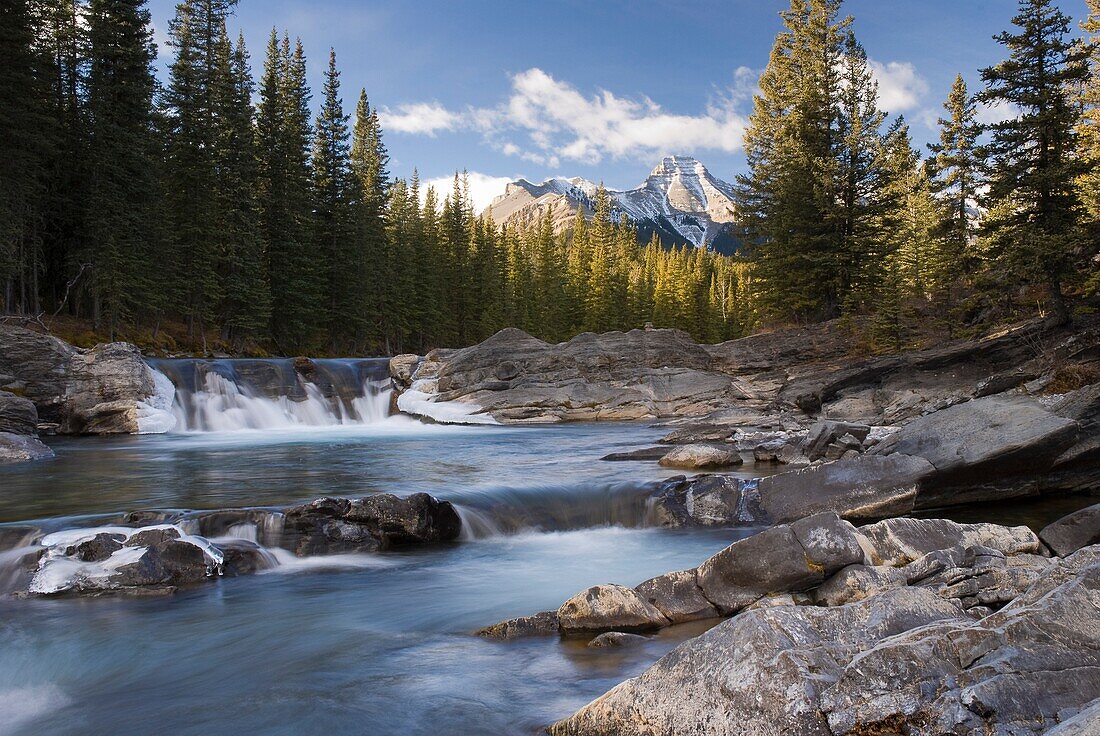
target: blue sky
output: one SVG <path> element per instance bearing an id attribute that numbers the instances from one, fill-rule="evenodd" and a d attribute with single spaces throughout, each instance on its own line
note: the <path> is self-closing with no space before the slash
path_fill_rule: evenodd
<path id="1" fill-rule="evenodd" d="M 786 0 L 449 0 L 388 0 L 241 0 L 230 28 L 244 30 L 258 77 L 268 33 L 273 26 L 301 37 L 307 52 L 316 99 L 329 46 L 335 47 L 349 109 L 362 86 L 381 111 L 394 175 L 408 176 L 416 166 L 425 180 L 440 179 L 461 168 L 472 172 L 475 198 L 482 199 L 519 175 L 538 181 L 553 175 L 582 176 L 618 189 L 639 184 L 663 153 L 695 155 L 719 177 L 729 180 L 745 165 L 739 150 L 742 127 L 751 108 L 751 90 L 766 61 Z M 919 144 L 932 140 L 936 115 L 956 73 L 962 72 L 974 90 L 980 81 L 976 70 L 1000 60 L 1002 50 L 990 37 L 1009 26 L 1016 0 L 848 0 L 844 10 L 854 16 L 857 35 L 878 67 L 886 109 L 907 115 Z M 162 43 L 175 0 L 150 0 L 158 41 Z M 1078 19 L 1084 14 L 1084 0 L 1062 0 L 1063 10 Z"/>

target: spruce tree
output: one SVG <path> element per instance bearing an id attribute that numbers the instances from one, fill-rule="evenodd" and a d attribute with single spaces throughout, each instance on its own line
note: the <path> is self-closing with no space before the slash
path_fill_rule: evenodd
<path id="1" fill-rule="evenodd" d="M 219 267 L 223 299 L 219 309 L 219 317 L 224 337 L 239 348 L 244 340 L 258 340 L 266 336 L 270 314 L 270 293 L 264 255 L 264 244 L 259 230 L 257 201 L 258 169 L 252 101 L 254 89 L 245 42 L 242 34 L 233 47 L 223 33 L 219 41 L 218 134 L 216 140 L 216 163 L 219 174 L 217 185 L 220 242 Z"/>
<path id="2" fill-rule="evenodd" d="M 841 144 L 838 122 L 840 79 L 850 21 L 839 18 L 840 0 L 791 0 L 790 9 L 782 14 L 785 28 L 777 37 L 757 95 L 744 143 L 750 174 L 739 176 L 737 198 L 760 285 L 761 303 L 772 320 L 810 320 L 835 315 L 839 309 L 842 253 L 837 227 L 837 152 Z"/>
<path id="3" fill-rule="evenodd" d="M 1074 254 L 1081 244 L 1078 192 L 1074 184 L 1084 169 L 1077 150 L 1077 132 L 1082 110 L 1072 95 L 1088 78 L 1087 48 L 1069 39 L 1070 19 L 1050 0 L 1020 0 L 1018 12 L 1012 21 L 1017 30 L 1000 33 L 994 38 L 1008 50 L 1008 59 L 981 72 L 986 87 L 979 97 L 986 102 L 1008 104 L 1018 111 L 1017 117 L 992 126 L 992 166 L 989 192 L 993 205 L 984 227 L 1000 274 L 1010 284 L 1020 281 L 1041 284 L 1047 288 L 1051 316 L 1058 323 L 1069 317 L 1062 284 L 1073 275 Z"/>
<path id="4" fill-rule="evenodd" d="M 344 114 L 335 51 L 330 49 L 328 67 L 325 73 L 322 105 L 316 120 L 312 159 L 313 189 L 315 200 L 316 256 L 326 267 L 325 311 L 329 343 L 332 351 L 351 350 L 362 335 L 361 320 L 357 319 L 357 307 L 363 296 L 358 265 L 355 260 L 357 250 L 352 219 L 354 188 L 351 169 L 348 117 Z"/>
<path id="5" fill-rule="evenodd" d="M 377 113 L 369 104 L 365 90 L 361 90 L 357 106 L 351 149 L 351 169 L 354 176 L 357 232 L 354 266 L 362 294 L 361 319 L 365 336 L 388 352 L 392 344 L 404 333 L 403 282 L 395 255 L 400 242 L 387 237 L 387 216 L 390 209 L 400 210 L 413 206 L 403 191 L 401 201 L 392 204 L 388 202 L 389 192 L 388 154 L 384 145 Z M 410 231 L 403 227 L 399 232 L 404 236 Z"/>
<path id="6" fill-rule="evenodd" d="M 1091 243 L 1085 246 L 1082 261 L 1083 268 L 1090 272 L 1088 287 L 1090 292 L 1100 291 L 1100 0 L 1085 0 L 1090 14 L 1081 24 L 1081 28 L 1088 35 L 1089 63 L 1090 73 L 1082 94 L 1084 113 L 1078 128 L 1079 141 L 1083 170 L 1077 180 L 1079 196 L 1084 206 Z"/>
<path id="7" fill-rule="evenodd" d="M 87 17 L 91 61 L 88 82 L 88 109 L 92 124 L 89 148 L 89 237 L 93 274 L 94 303 L 93 316 L 97 326 L 113 339 L 124 320 L 138 308 L 152 312 L 161 311 L 163 295 L 155 280 L 157 272 L 165 268 L 155 236 L 156 161 L 152 103 L 156 85 L 152 68 L 155 56 L 150 19 L 144 0 L 91 0 Z"/>

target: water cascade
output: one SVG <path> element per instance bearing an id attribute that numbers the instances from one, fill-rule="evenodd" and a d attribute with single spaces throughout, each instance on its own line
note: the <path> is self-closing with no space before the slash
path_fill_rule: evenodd
<path id="1" fill-rule="evenodd" d="M 168 377 L 176 389 L 172 411 L 176 419 L 175 431 L 199 432 L 357 425 L 379 422 L 389 415 L 392 390 L 386 358 L 358 359 L 162 359 L 149 361 L 151 367 Z"/>

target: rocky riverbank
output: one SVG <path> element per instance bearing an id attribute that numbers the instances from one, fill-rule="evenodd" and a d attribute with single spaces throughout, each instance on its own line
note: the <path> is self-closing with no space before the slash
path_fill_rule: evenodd
<path id="1" fill-rule="evenodd" d="M 570 597 L 558 609 L 493 625 L 478 633 L 493 640 L 542 635 L 592 638 L 591 646 L 630 645 L 637 634 L 700 619 L 727 617 L 726 621 L 678 647 L 636 678 L 627 681 L 548 730 L 555 736 L 621 734 L 942 734 L 1041 734 L 1062 724 L 1063 733 L 1085 734 L 1072 725 L 1100 701 L 1100 543 L 1100 504 L 1050 525 L 1037 535 L 1025 527 L 897 518 L 857 528 L 828 513 L 777 526 L 738 541 L 694 569 L 667 573 L 630 588 L 613 584 L 595 586 Z"/>

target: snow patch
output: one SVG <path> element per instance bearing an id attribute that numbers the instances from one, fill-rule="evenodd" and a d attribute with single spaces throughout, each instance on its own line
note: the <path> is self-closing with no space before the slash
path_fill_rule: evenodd
<path id="1" fill-rule="evenodd" d="M 500 423 L 489 414 L 485 413 L 483 407 L 472 403 L 453 401 L 437 401 L 435 395 L 422 390 L 427 387 L 423 381 L 415 381 L 410 389 L 399 395 L 397 405 L 399 410 L 408 414 L 425 417 L 444 424 L 477 424 L 496 425 Z"/>
<path id="2" fill-rule="evenodd" d="M 143 401 L 137 402 L 137 421 L 139 434 L 160 434 L 169 432 L 176 426 L 177 420 L 173 412 L 173 406 L 175 398 L 175 388 L 170 379 L 159 371 L 150 368 L 154 383 L 154 394 Z"/>

